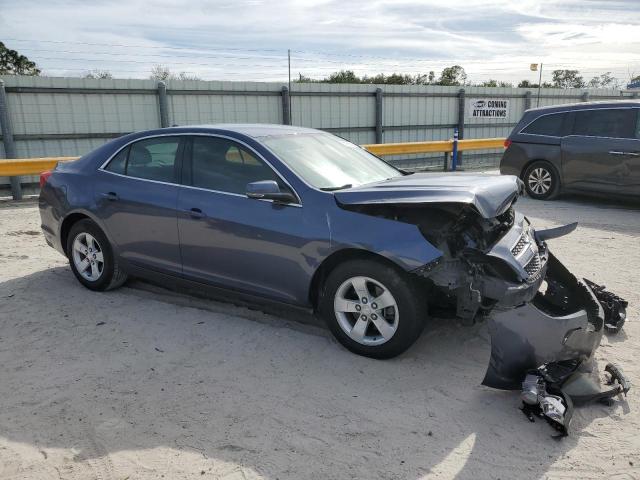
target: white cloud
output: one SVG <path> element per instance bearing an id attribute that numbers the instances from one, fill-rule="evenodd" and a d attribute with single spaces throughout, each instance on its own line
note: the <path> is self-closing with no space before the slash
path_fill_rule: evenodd
<path id="1" fill-rule="evenodd" d="M 513 81 L 536 76 L 527 69 L 530 63 L 541 61 L 552 68 L 578 68 L 587 78 L 609 70 L 623 79 L 631 72 L 640 73 L 640 10 L 636 1 L 544 0 L 499 1 L 495 0 L 438 1 L 312 0 L 296 1 L 240 0 L 157 0 L 101 1 L 87 2 L 38 0 L 27 2 L 0 1 L 0 29 L 8 46 L 25 52 L 49 73 L 77 75 L 93 68 L 109 69 L 121 77 L 147 77 L 153 64 L 164 64 L 176 71 L 188 71 L 204 78 L 227 79 L 284 80 L 286 76 L 286 49 L 293 49 L 293 71 L 319 77 L 342 68 L 353 68 L 359 73 L 426 72 L 456 63 L 464 66 L 473 82 L 492 78 Z"/>

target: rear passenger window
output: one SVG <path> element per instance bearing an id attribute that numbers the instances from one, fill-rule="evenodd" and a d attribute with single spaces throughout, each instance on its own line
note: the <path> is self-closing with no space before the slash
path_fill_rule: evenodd
<path id="1" fill-rule="evenodd" d="M 562 131 L 565 114 L 548 114 L 540 117 L 531 123 L 521 131 L 521 133 L 559 137 L 564 136 Z"/>
<path id="2" fill-rule="evenodd" d="M 283 187 L 282 182 L 272 168 L 257 158 L 241 146 L 230 140 L 216 137 L 194 136 L 192 142 L 191 186 L 224 192 L 240 194 L 245 195 L 247 183 L 264 180 L 273 180 L 277 182 Z"/>
<path id="3" fill-rule="evenodd" d="M 117 154 L 106 167 L 105 170 L 116 173 L 138 178 L 172 183 L 176 181 L 175 169 L 177 152 L 180 142 L 180 137 L 164 137 L 144 140 L 134 143 Z"/>
<path id="4" fill-rule="evenodd" d="M 126 171 L 126 165 L 129 149 L 129 147 L 126 147 L 119 152 L 108 164 L 105 169 L 114 173 L 122 174 L 124 175 Z"/>
<path id="5" fill-rule="evenodd" d="M 592 110 L 576 111 L 573 133 L 575 135 L 618 138 L 636 138 L 637 118 L 637 110 L 633 109 L 600 109 Z"/>

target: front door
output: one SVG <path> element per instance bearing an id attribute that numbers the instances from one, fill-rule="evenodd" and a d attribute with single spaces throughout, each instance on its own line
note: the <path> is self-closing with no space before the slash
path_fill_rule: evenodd
<path id="1" fill-rule="evenodd" d="M 305 304 L 312 269 L 304 255 L 314 238 L 313 222 L 308 222 L 302 204 L 282 204 L 269 201 L 248 198 L 245 193 L 247 183 L 263 180 L 276 180 L 282 189 L 291 188 L 253 150 L 226 137 L 206 136 L 194 136 L 189 139 L 186 157 L 192 161 L 185 163 L 184 186 L 180 191 L 178 200 L 179 216 L 178 223 L 184 274 L 187 278 L 295 304 Z"/>
<path id="2" fill-rule="evenodd" d="M 122 259 L 137 265 L 159 271 L 175 274 L 181 274 L 181 265 L 177 225 L 178 176 L 182 137 L 176 136 L 162 136 L 138 141 L 124 148 L 98 174 L 94 189 L 98 214 L 102 220 Z"/>

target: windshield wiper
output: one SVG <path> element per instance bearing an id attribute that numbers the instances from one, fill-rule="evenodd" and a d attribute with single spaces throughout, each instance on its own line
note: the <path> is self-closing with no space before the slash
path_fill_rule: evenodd
<path id="1" fill-rule="evenodd" d="M 320 188 L 320 190 L 325 191 L 335 191 L 343 189 L 351 188 L 352 186 L 352 184 L 346 184 L 341 186 L 335 187 L 328 187 Z"/>

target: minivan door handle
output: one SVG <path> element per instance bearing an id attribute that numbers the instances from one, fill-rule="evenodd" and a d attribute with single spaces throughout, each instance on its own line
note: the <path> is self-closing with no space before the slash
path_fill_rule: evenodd
<path id="1" fill-rule="evenodd" d="M 191 218 L 198 219 L 204 218 L 205 216 L 201 209 L 197 208 L 192 208 L 190 209 L 185 211 Z"/>
<path id="2" fill-rule="evenodd" d="M 110 201 L 115 201 L 119 199 L 117 193 L 113 192 L 105 192 L 107 193 L 102 193 L 101 196 L 103 198 Z"/>

